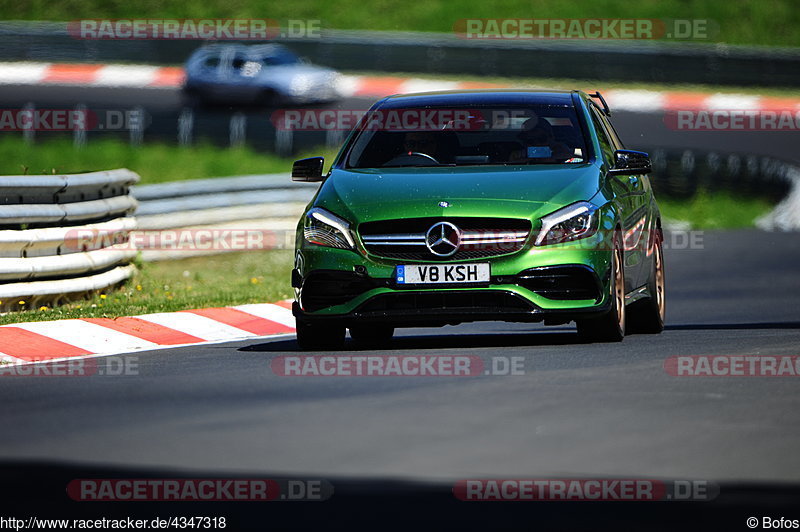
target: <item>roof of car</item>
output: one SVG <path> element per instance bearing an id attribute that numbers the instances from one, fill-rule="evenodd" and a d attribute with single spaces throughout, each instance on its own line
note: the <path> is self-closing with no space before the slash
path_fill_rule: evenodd
<path id="1" fill-rule="evenodd" d="M 294 53 L 286 47 L 276 43 L 246 45 L 237 43 L 215 43 L 204 45 L 194 51 L 194 54 L 201 53 L 217 53 L 223 50 L 235 50 L 236 52 L 243 53 L 250 55 L 282 55 L 289 54 L 294 55 Z"/>
<path id="2" fill-rule="evenodd" d="M 572 94 L 576 91 L 562 90 L 486 89 L 482 90 L 463 90 L 443 91 L 393 95 L 383 99 L 380 108 L 394 108 L 426 106 L 473 105 L 527 105 L 531 104 L 548 105 L 572 105 Z"/>

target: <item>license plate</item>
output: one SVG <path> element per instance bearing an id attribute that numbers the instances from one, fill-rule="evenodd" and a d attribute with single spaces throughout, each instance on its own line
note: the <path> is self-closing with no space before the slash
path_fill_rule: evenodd
<path id="1" fill-rule="evenodd" d="M 472 264 L 410 265 L 398 265 L 396 271 L 396 280 L 398 284 L 448 284 L 471 283 L 488 283 L 490 279 L 490 263 L 473 263 Z"/>

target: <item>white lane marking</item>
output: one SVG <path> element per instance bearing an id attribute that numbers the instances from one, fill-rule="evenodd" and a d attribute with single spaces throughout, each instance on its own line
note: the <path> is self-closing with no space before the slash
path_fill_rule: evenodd
<path id="1" fill-rule="evenodd" d="M 612 112 L 616 110 L 622 110 L 634 112 L 646 112 L 663 110 L 665 107 L 666 97 L 666 93 L 643 90 L 613 90 L 604 95 Z"/>
<path id="2" fill-rule="evenodd" d="M 65 357 L 61 357 L 44 360 L 32 361 L 28 361 L 20 359 L 18 363 L 12 365 L 48 364 L 57 362 L 78 360 L 79 359 L 104 358 L 115 355 L 127 354 L 131 354 L 130 350 L 121 352 L 99 353 Z M 186 347 L 195 347 L 199 345 L 218 345 L 242 341 L 248 339 L 233 339 L 227 338 L 220 340 L 210 341 L 199 343 L 178 344 L 164 345 L 155 345 L 152 347 L 136 350 L 135 353 L 137 354 L 149 351 L 156 351 Z M 275 339 L 290 338 L 295 337 L 295 333 L 280 333 L 261 338 Z M 12 363 L 6 366 L 11 367 Z"/>
<path id="3" fill-rule="evenodd" d="M 741 94 L 727 94 L 717 93 L 705 99 L 705 108 L 711 110 L 755 110 L 760 109 L 760 97 L 756 96 Z"/>
<path id="4" fill-rule="evenodd" d="M 35 322 L 14 324 L 14 327 L 18 327 L 40 335 L 96 353 L 135 351 L 135 350 L 157 346 L 155 343 L 92 323 L 76 319 L 68 319 L 48 322 Z"/>
<path id="5" fill-rule="evenodd" d="M 460 82 L 436 80 L 412 78 L 405 81 L 401 84 L 399 89 L 401 93 L 415 93 L 458 89 L 460 86 Z"/>
<path id="6" fill-rule="evenodd" d="M 155 81 L 158 73 L 159 67 L 136 65 L 124 66 L 126 65 L 108 65 L 99 70 L 93 85 L 98 86 L 117 87 L 141 87 L 149 85 Z"/>
<path id="7" fill-rule="evenodd" d="M 290 327 L 295 329 L 295 320 L 291 310 L 285 308 L 274 304 L 246 304 L 237 306 L 231 307 L 249 314 Z"/>
<path id="8" fill-rule="evenodd" d="M 214 320 L 207 317 L 187 312 L 175 312 L 173 313 L 158 313 L 136 316 L 137 318 L 168 327 L 201 339 L 209 341 L 242 338 L 256 336 L 252 333 Z"/>
<path id="9" fill-rule="evenodd" d="M 0 84 L 40 84 L 51 64 L 47 63 L 21 62 L 13 62 L 11 63 L 4 63 L 0 64 Z"/>

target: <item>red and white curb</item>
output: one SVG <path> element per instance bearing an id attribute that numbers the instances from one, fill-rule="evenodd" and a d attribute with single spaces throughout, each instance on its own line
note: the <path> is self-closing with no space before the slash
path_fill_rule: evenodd
<path id="1" fill-rule="evenodd" d="M 9 62 L 0 64 L 0 84 L 33 85 L 64 85 L 117 88 L 176 88 L 181 86 L 185 77 L 183 68 L 140 65 L 42 63 L 38 62 Z M 792 98 L 773 98 L 750 94 L 706 93 L 698 92 L 631 90 L 616 89 L 602 92 L 612 110 L 636 112 L 648 112 L 690 110 L 800 110 L 800 100 Z M 365 76 L 343 75 L 340 80 L 339 90 L 343 97 L 361 97 L 378 98 L 394 94 L 461 89 L 508 88 L 507 85 L 469 81 L 454 81 L 386 76 Z"/>
<path id="2" fill-rule="evenodd" d="M 101 356 L 205 343 L 213 343 L 284 334 L 295 333 L 295 324 L 290 301 L 282 301 L 274 304 L 249 304 L 230 307 L 210 308 L 115 318 L 90 318 L 21 323 L 0 326 L 0 360 L 5 365 L 12 365 L 86 357 Z"/>

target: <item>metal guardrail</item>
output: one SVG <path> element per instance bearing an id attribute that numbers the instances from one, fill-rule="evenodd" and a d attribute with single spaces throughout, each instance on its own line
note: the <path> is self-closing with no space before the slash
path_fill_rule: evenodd
<path id="1" fill-rule="evenodd" d="M 633 81 L 705 83 L 739 85 L 796 86 L 800 81 L 800 49 L 737 46 L 718 43 L 547 39 L 527 40 L 462 39 L 452 33 L 395 32 L 323 30 L 320 37 L 275 39 L 315 62 L 343 70 L 540 77 Z M 203 41 L 181 40 L 83 40 L 70 37 L 65 23 L 47 23 L 5 22 L 0 27 L 0 59 L 20 61 L 135 62 L 146 56 L 154 64 L 182 64 Z"/>
<path id="2" fill-rule="evenodd" d="M 140 203 L 137 215 L 138 231 L 132 235 L 140 245 L 142 259 L 146 261 L 172 259 L 238 250 L 222 247 L 207 249 L 192 245 L 191 234 L 214 231 L 221 234 L 227 231 L 254 232 L 267 239 L 262 244 L 270 248 L 292 247 L 294 230 L 298 219 L 304 208 L 316 192 L 318 186 L 314 184 L 292 182 L 286 173 L 183 181 L 135 187 L 133 192 Z M 163 240 L 146 238 L 144 233 L 171 232 L 174 245 L 164 246 L 157 244 Z M 181 234 L 190 240 L 184 245 L 180 245 Z"/>
<path id="3" fill-rule="evenodd" d="M 37 307 L 41 303 L 54 303 L 82 296 L 86 293 L 107 288 L 130 277 L 136 269 L 131 263 L 138 252 L 129 243 L 130 232 L 135 228 L 135 219 L 131 216 L 138 204 L 130 194 L 130 187 L 140 179 L 138 175 L 126 169 L 70 175 L 18 176 L 0 177 L 0 310 Z"/>
<path id="4" fill-rule="evenodd" d="M 753 155 L 743 155 L 733 152 L 700 151 L 687 149 L 681 150 L 654 148 L 641 147 L 650 153 L 653 167 L 653 177 L 651 181 L 657 195 L 671 198 L 684 199 L 690 198 L 701 190 L 711 193 L 723 191 L 736 195 L 766 198 L 773 201 L 778 201 L 786 197 L 793 185 L 792 176 L 797 168 L 795 164 L 772 157 Z"/>

